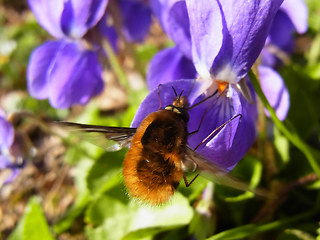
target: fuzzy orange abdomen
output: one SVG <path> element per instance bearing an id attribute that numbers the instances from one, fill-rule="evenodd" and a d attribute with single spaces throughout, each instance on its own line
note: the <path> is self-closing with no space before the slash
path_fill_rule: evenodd
<path id="1" fill-rule="evenodd" d="M 187 134 L 184 122 L 177 118 L 177 114 L 166 110 L 162 110 L 150 114 L 146 117 L 137 130 L 137 132 L 133 138 L 131 147 L 128 152 L 125 158 L 123 168 L 123 176 L 130 195 L 148 203 L 155 204 L 160 204 L 169 200 L 178 186 L 183 174 L 181 167 L 181 162 L 184 152 L 183 150 L 186 143 Z"/>

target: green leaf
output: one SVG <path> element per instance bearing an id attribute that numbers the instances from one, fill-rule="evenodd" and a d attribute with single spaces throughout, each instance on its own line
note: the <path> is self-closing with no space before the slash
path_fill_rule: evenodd
<path id="1" fill-rule="evenodd" d="M 93 239 L 97 240 L 102 239 L 106 240 L 121 239 L 142 239 L 166 230 L 180 227 L 189 223 L 193 215 L 193 211 L 189 204 L 188 200 L 180 194 L 176 193 L 172 200 L 168 204 L 161 206 L 147 206 L 130 199 L 125 194 L 123 185 L 118 185 L 107 192 L 94 202 L 91 205 L 86 212 L 86 219 L 91 225 L 86 228 L 86 232 L 89 239 Z"/>
<path id="2" fill-rule="evenodd" d="M 235 239 L 241 239 L 247 237 L 251 237 L 259 233 L 275 230 L 286 226 L 292 223 L 300 221 L 313 215 L 317 213 L 318 209 L 317 205 L 314 210 L 309 211 L 302 214 L 297 215 L 282 219 L 272 222 L 264 224 L 249 224 L 238 227 L 228 230 L 219 233 L 207 239 L 208 240 L 222 240 L 226 239 L 230 240 Z"/>
<path id="3" fill-rule="evenodd" d="M 287 164 L 289 161 L 290 157 L 289 153 L 290 155 L 290 147 L 288 139 L 281 134 L 278 129 L 274 127 L 274 144 L 281 158 L 282 164 Z"/>
<path id="4" fill-rule="evenodd" d="M 38 239 L 47 240 L 52 240 L 54 239 L 50 231 L 44 215 L 41 208 L 40 204 L 36 198 L 32 198 L 29 202 L 26 207 L 24 216 L 23 216 L 14 232 L 9 236 L 9 240 L 17 240 L 15 239 L 24 240 L 40 240 Z"/>
<path id="5" fill-rule="evenodd" d="M 231 172 L 230 174 L 238 178 L 243 182 L 248 184 L 248 188 L 253 190 L 257 188 L 261 180 L 262 174 L 262 165 L 261 161 L 257 158 L 249 155 L 246 155 L 237 165 Z M 253 192 L 247 191 L 240 191 L 239 195 L 239 190 L 228 187 L 222 186 L 217 186 L 217 192 L 219 192 L 221 196 L 225 196 L 224 201 L 229 202 L 238 202 L 247 200 L 255 196 Z"/>
<path id="6" fill-rule="evenodd" d="M 305 232 L 298 229 L 287 229 L 277 237 L 277 240 L 315 240 L 315 238 L 311 235 L 310 234 Z"/>
<path id="7" fill-rule="evenodd" d="M 116 181 L 114 182 L 110 181 L 115 177 L 119 179 L 121 178 L 121 172 L 122 164 L 125 154 L 127 150 L 126 149 L 116 152 L 106 152 L 94 163 L 92 167 L 88 173 L 87 180 L 88 188 L 90 189 L 91 195 L 93 195 L 106 191 L 118 182 Z"/>
<path id="8" fill-rule="evenodd" d="M 75 176 L 75 184 L 77 188 L 78 194 L 74 204 L 64 215 L 60 220 L 55 223 L 54 228 L 55 233 L 60 234 L 70 228 L 73 223 L 78 216 L 85 210 L 90 201 L 90 192 L 88 188 L 86 179 L 89 171 L 92 167 L 94 162 L 89 159 L 82 157 L 79 162 L 74 172 Z"/>

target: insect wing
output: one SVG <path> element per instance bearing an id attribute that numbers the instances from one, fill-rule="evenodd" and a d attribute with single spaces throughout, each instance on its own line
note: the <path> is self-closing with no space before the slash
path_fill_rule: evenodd
<path id="1" fill-rule="evenodd" d="M 230 175 L 227 170 L 218 166 L 211 162 L 207 159 L 196 152 L 188 146 L 187 147 L 184 162 L 194 162 L 196 165 L 196 170 L 198 170 L 202 176 L 216 183 L 234 188 L 240 190 L 249 191 L 261 196 L 266 196 L 269 194 L 265 190 L 261 189 L 253 189 L 246 183 Z"/>
<path id="2" fill-rule="evenodd" d="M 54 122 L 53 124 L 63 128 L 65 130 L 71 135 L 91 143 L 99 147 L 103 148 L 107 151 L 117 151 L 125 147 L 130 147 L 132 138 L 136 132 L 136 128 L 114 127 L 103 126 L 82 124 L 67 122 Z"/>

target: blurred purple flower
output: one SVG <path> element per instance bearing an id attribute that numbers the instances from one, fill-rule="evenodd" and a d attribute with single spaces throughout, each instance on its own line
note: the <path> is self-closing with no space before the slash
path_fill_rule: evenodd
<path id="1" fill-rule="evenodd" d="M 274 109 L 279 120 L 283 121 L 286 117 L 289 109 L 290 103 L 290 98 L 289 93 L 282 78 L 280 74 L 272 68 L 267 66 L 259 65 L 258 69 L 260 80 L 260 84 L 262 89 L 270 104 Z M 269 112 L 265 109 L 266 114 L 269 116 Z"/>
<path id="2" fill-rule="evenodd" d="M 196 71 L 194 66 L 192 60 L 184 56 L 180 50 L 176 47 L 172 47 L 161 51 L 156 54 L 150 62 L 149 65 L 147 75 L 147 84 L 149 89 L 151 90 L 155 88 L 160 84 L 162 84 L 173 81 L 179 79 L 192 79 L 196 77 Z"/>
<path id="3" fill-rule="evenodd" d="M 274 67 L 280 63 L 286 60 L 293 50 L 294 46 L 294 34 L 297 33 L 302 34 L 306 32 L 308 27 L 308 10 L 307 6 L 303 0 L 292 0 L 290 1 L 284 1 L 276 15 L 272 24 L 269 35 L 267 39 L 266 45 L 262 54 L 262 64 L 266 66 Z"/>
<path id="4" fill-rule="evenodd" d="M 156 54 L 150 62 L 147 77 L 147 84 L 149 89 L 151 90 L 161 84 L 173 81 L 179 79 L 192 79 L 196 77 L 197 73 L 192 60 L 190 25 L 189 18 L 185 1 L 170 0 L 150 0 L 150 5 L 155 15 L 159 20 L 163 28 L 167 34 L 174 42 L 176 46 L 161 51 Z"/>
<path id="5" fill-rule="evenodd" d="M 27 83 L 30 94 L 34 97 L 40 99 L 44 99 L 48 98 L 51 105 L 56 108 L 66 108 L 76 104 L 84 104 L 88 102 L 90 98 L 99 93 L 103 89 L 102 72 L 102 67 L 98 60 L 98 57 L 92 46 L 90 49 L 87 43 L 81 38 L 86 34 L 88 30 L 97 24 L 105 12 L 108 0 L 38 0 L 28 0 L 29 5 L 40 25 L 44 28 L 54 37 L 59 40 L 53 41 L 49 41 L 34 50 L 30 58 L 27 73 Z"/>
<path id="6" fill-rule="evenodd" d="M 122 32 L 127 41 L 132 42 L 142 42 L 145 37 L 149 31 L 151 23 L 151 10 L 146 1 L 142 0 L 118 0 L 117 3 L 120 9 L 122 18 Z"/>
<path id="7" fill-rule="evenodd" d="M 281 121 L 285 119 L 289 110 L 290 102 L 290 98 L 289 93 L 281 76 L 273 68 L 280 66 L 283 62 L 287 62 L 294 48 L 294 34 L 297 33 L 302 34 L 306 32 L 308 27 L 308 8 L 303 0 L 293 0 L 289 1 L 284 1 L 275 17 L 268 37 L 264 48 L 261 55 L 261 64 L 258 68 L 262 89 L 264 92 L 271 105 L 275 110 L 278 117 Z M 267 115 L 269 115 L 268 111 L 265 110 Z"/>
<path id="8" fill-rule="evenodd" d="M 54 37 L 59 40 L 49 41 L 34 50 L 30 58 L 27 73 L 27 83 L 30 95 L 38 99 L 49 99 L 50 104 L 56 108 L 67 108 L 75 104 L 85 104 L 94 96 L 100 93 L 103 89 L 102 70 L 102 66 L 97 58 L 99 53 L 105 57 L 106 53 L 101 50 L 101 37 L 107 37 L 112 47 L 116 50 L 116 42 L 118 37 L 114 27 L 110 25 L 106 11 L 108 0 L 28 0 L 31 9 L 40 25 L 44 28 Z M 143 1 L 123 0 L 115 2 L 118 6 L 121 13 L 122 32 L 128 41 L 142 41 L 149 29 L 151 22 L 151 10 Z"/>
<path id="9" fill-rule="evenodd" d="M 27 73 L 28 79 L 28 88 L 31 95 L 36 98 L 41 99 L 49 98 L 50 104 L 56 108 L 66 108 L 76 104 L 84 104 L 88 102 L 92 96 L 96 95 L 102 90 L 103 84 L 101 76 L 102 68 L 98 60 L 98 56 L 95 52 L 85 49 L 84 50 L 82 45 L 76 42 L 70 42 L 63 39 L 58 41 L 49 41 L 37 48 L 31 55 Z"/>
<path id="10" fill-rule="evenodd" d="M 199 75 L 196 81 L 190 80 L 182 80 L 170 82 L 155 77 L 155 85 L 152 78 L 148 78 L 148 85 L 154 88 L 157 84 L 165 82 L 159 89 L 163 106 L 172 102 L 175 94 L 170 90 L 172 85 L 180 93 L 183 89 L 191 104 L 199 101 L 219 89 L 220 95 L 194 108 L 190 113 L 190 121 L 188 127 L 189 132 L 196 130 L 203 116 L 202 124 L 199 133 L 189 136 L 189 143 L 191 147 L 195 147 L 217 127 L 237 114 L 242 114 L 242 120 L 236 119 L 224 127 L 213 137 L 198 149 L 200 153 L 217 164 L 227 169 L 232 169 L 245 154 L 252 145 L 255 138 L 255 122 L 257 113 L 256 106 L 248 102 L 243 96 L 248 99 L 254 95 L 251 88 L 246 85 L 246 75 L 258 57 L 264 45 L 273 19 L 283 0 L 246 1 L 242 0 L 226 1 L 212 1 L 200 0 L 172 1 L 154 0 L 152 6 L 160 5 L 156 13 L 160 16 L 160 21 L 183 55 L 190 60 L 190 54 L 196 70 Z M 137 126 L 147 114 L 158 109 L 157 97 L 157 90 L 153 90 L 140 107 L 132 124 L 133 126 Z M 182 67 L 178 64 L 172 64 L 168 61 L 160 61 L 158 56 L 158 63 L 162 63 L 162 66 L 151 66 L 150 69 L 159 71 L 162 75 L 166 64 L 170 70 L 169 73 L 173 78 L 175 71 L 171 68 Z M 179 32 L 183 36 L 174 36 Z M 189 22 L 190 26 L 185 25 Z"/>
<path id="11" fill-rule="evenodd" d="M 20 172 L 19 165 L 15 164 L 12 160 L 13 158 L 10 152 L 10 148 L 11 148 L 14 142 L 14 130 L 10 122 L 8 122 L 2 109 L 0 109 L 0 170 L 9 169 L 11 169 L 11 175 L 7 177 L 3 183 L 4 184 L 11 182 L 18 174 Z"/>

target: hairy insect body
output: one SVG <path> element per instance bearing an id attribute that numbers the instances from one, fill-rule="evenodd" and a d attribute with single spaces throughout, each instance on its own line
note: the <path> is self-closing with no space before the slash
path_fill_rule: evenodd
<path id="1" fill-rule="evenodd" d="M 197 178 L 198 174 L 188 183 L 184 173 L 198 171 L 208 177 L 225 185 L 244 190 L 250 190 L 248 185 L 228 175 L 228 170 L 221 168 L 196 152 L 195 150 L 213 136 L 217 131 L 236 118 L 241 118 L 241 114 L 236 115 L 221 125 L 208 135 L 195 149 L 191 149 L 187 142 L 189 135 L 197 132 L 198 130 L 188 133 L 187 128 L 187 124 L 189 120 L 189 110 L 214 96 L 218 91 L 202 100 L 190 107 L 187 97 L 182 96 L 182 91 L 178 96 L 173 88 L 176 96 L 171 105 L 167 105 L 163 110 L 159 110 L 148 115 L 137 128 L 112 127 L 108 126 L 89 125 L 67 122 L 59 122 L 59 126 L 65 126 L 68 130 L 78 134 L 79 137 L 84 139 L 104 148 L 108 151 L 115 151 L 128 146 L 129 150 L 124 160 L 123 169 L 123 176 L 130 196 L 153 205 L 158 205 L 167 202 L 173 195 L 178 186 L 181 179 L 183 178 L 187 187 Z M 254 192 L 262 195 L 266 195 L 264 191 L 259 190 Z"/>
<path id="2" fill-rule="evenodd" d="M 187 123 L 184 118 L 183 114 L 176 111 L 168 110 L 160 110 L 147 116 L 140 125 L 132 140 L 132 144 L 125 158 L 123 168 L 123 176 L 130 195 L 144 201 L 154 204 L 160 204 L 169 200 L 178 186 L 180 181 L 183 176 L 183 171 L 181 167 L 181 162 L 185 154 L 184 150 L 187 143 L 188 132 L 187 131 Z M 176 109 L 174 106 L 172 109 Z"/>

